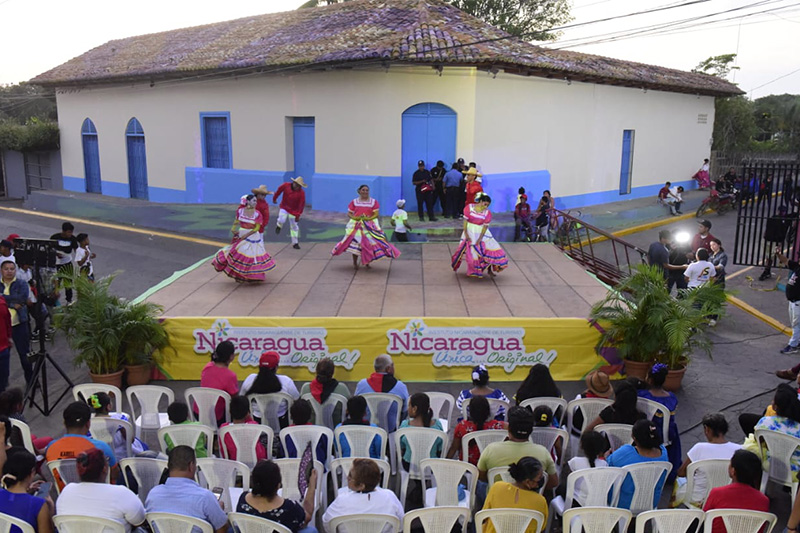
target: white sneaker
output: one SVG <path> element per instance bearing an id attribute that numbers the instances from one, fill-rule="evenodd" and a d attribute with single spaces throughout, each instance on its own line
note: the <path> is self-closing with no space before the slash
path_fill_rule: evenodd
<path id="1" fill-rule="evenodd" d="M 708 324 L 711 328 L 712 327 L 716 326 L 717 322 L 716 320 L 712 319 L 710 319 Z"/>

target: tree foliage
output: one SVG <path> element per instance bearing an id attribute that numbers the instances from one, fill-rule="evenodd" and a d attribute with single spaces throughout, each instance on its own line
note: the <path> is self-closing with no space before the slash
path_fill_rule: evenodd
<path id="1" fill-rule="evenodd" d="M 16 85 L 0 86 L 0 149 L 20 151 L 46 150 L 58 148 L 59 138 L 55 98 L 53 90 L 30 84 L 24 83 Z"/>
<path id="2" fill-rule="evenodd" d="M 570 0 L 447 0 L 450 4 L 484 21 L 526 41 L 540 41 L 555 40 L 561 32 L 549 30 L 572 20 Z M 310 0 L 300 7 L 307 8 L 342 2 L 349 0 Z"/>
<path id="3" fill-rule="evenodd" d="M 701 62 L 692 71 L 715 76 L 728 79 L 726 78 L 732 70 L 737 70 L 740 68 L 732 64 L 737 56 L 737 54 L 724 54 L 716 56 L 712 56 Z"/>
<path id="4" fill-rule="evenodd" d="M 0 120 L 0 150 L 29 151 L 58 149 L 59 143 L 59 129 L 57 123 L 48 121 L 42 121 L 36 118 L 32 118 L 23 125 L 11 120 Z"/>
<path id="5" fill-rule="evenodd" d="M 752 139 L 756 131 L 756 127 L 752 109 L 753 103 L 744 96 L 737 96 L 725 98 L 717 98 L 715 102 L 715 118 L 713 134 L 712 150 L 731 153 L 736 152 L 745 152 L 751 149 Z"/>

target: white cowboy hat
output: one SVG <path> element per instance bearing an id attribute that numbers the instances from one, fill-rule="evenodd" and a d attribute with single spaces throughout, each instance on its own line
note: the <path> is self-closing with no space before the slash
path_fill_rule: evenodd
<path id="1" fill-rule="evenodd" d="M 266 195 L 273 194 L 272 192 L 268 190 L 266 186 L 262 184 L 257 188 L 255 188 L 251 189 L 252 194 L 262 194 Z"/>
<path id="2" fill-rule="evenodd" d="M 301 176 L 296 177 L 298 178 L 290 178 L 293 182 L 299 185 L 304 188 L 307 188 L 308 186 L 304 181 L 303 177 Z"/>

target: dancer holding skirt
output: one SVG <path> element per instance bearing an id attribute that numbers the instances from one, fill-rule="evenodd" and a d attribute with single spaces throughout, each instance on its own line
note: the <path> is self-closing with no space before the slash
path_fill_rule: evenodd
<path id="1" fill-rule="evenodd" d="M 464 228 L 458 248 L 452 258 L 452 267 L 454 271 L 458 270 L 462 262 L 466 258 L 468 276 L 482 278 L 485 269 L 492 278 L 498 272 L 506 268 L 508 264 L 506 254 L 492 235 L 488 228 L 492 218 L 489 208 L 492 199 L 484 193 L 479 192 L 475 198 L 475 203 L 466 205 L 463 212 L 464 216 Z"/>
<path id="2" fill-rule="evenodd" d="M 231 230 L 234 235 L 234 243 L 218 251 L 212 262 L 213 267 L 239 282 L 253 282 L 265 280 L 265 273 L 275 268 L 275 262 L 266 251 L 263 242 L 263 234 L 258 231 L 263 225 L 263 216 L 256 208 L 257 199 L 254 194 L 243 196 Z"/>

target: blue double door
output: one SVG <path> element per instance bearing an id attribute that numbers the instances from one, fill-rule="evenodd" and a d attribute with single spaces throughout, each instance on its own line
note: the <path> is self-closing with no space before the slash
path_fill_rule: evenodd
<path id="1" fill-rule="evenodd" d="M 145 136 L 141 125 L 137 119 L 133 118 L 129 122 L 126 132 L 126 140 L 128 167 L 129 187 L 130 197 L 133 198 L 148 200 L 148 187 Z"/>
<path id="2" fill-rule="evenodd" d="M 422 103 L 409 108 L 402 114 L 402 128 L 401 189 L 403 197 L 407 201 L 406 210 L 410 212 L 417 212 L 417 206 L 415 188 L 412 183 L 413 174 L 418 169 L 418 160 L 424 160 L 427 170 L 433 168 L 438 160 L 442 160 L 448 170 L 456 158 L 456 145 L 457 115 L 452 109 L 442 104 L 432 103 Z"/>
<path id="3" fill-rule="evenodd" d="M 294 168 L 294 177 L 302 176 L 308 187 L 305 191 L 307 204 L 313 204 L 313 178 L 315 171 L 315 117 L 293 117 L 293 146 Z"/>

